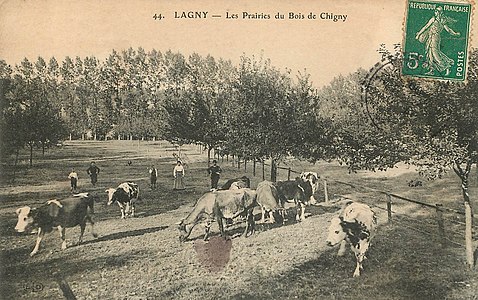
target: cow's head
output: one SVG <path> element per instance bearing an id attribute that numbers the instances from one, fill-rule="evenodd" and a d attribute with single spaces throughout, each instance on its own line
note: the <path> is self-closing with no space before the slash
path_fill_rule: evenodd
<path id="1" fill-rule="evenodd" d="M 16 210 L 16 213 L 18 217 L 18 220 L 16 225 L 15 228 L 16 231 L 22 233 L 24 232 L 34 223 L 33 214 L 34 209 L 30 208 L 29 206 L 25 206 L 20 208 Z"/>
<path id="2" fill-rule="evenodd" d="M 108 194 L 108 200 L 107 205 L 111 205 L 114 201 L 113 200 L 113 196 L 116 190 L 117 189 L 112 188 L 108 188 L 108 189 L 104 191 Z"/>
<path id="3" fill-rule="evenodd" d="M 180 230 L 180 234 L 179 238 L 180 242 L 185 242 L 186 240 L 189 236 L 192 231 L 193 226 L 190 224 L 186 224 L 184 220 L 184 219 L 180 221 L 182 222 L 177 223 L 178 227 L 179 232 Z"/>
<path id="4" fill-rule="evenodd" d="M 343 229 L 342 225 L 342 221 L 340 217 L 336 217 L 331 220 L 331 223 L 329 227 L 328 235 L 326 241 L 327 245 L 332 246 L 333 246 L 339 243 L 346 238 L 346 234 Z"/>

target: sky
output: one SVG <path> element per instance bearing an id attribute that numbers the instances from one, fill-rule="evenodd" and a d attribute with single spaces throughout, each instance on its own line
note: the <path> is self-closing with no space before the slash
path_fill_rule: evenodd
<path id="1" fill-rule="evenodd" d="M 141 47 L 147 51 L 154 49 L 164 52 L 170 50 L 188 55 L 195 52 L 204 56 L 209 54 L 216 58 L 230 59 L 237 64 L 241 55 L 261 55 L 272 60 L 273 65 L 283 70 L 290 69 L 293 75 L 306 70 L 317 88 L 329 83 L 336 75 L 350 73 L 361 67 L 368 69 L 381 59 L 376 49 L 384 42 L 391 50 L 394 43 L 402 43 L 404 36 L 404 22 L 407 0 L 298 0 L 252 1 L 212 0 L 200 1 L 178 0 L 62 0 L 0 0 L 0 58 L 12 66 L 19 63 L 24 57 L 34 61 L 40 56 L 48 60 L 52 55 L 59 61 L 67 57 L 84 57 L 93 55 L 103 60 L 113 49 L 120 51 L 131 47 L 135 49 Z M 202 18 L 180 18 L 189 12 Z M 475 37 L 470 44 L 478 48 L 478 41 Z M 476 21 L 472 26 L 472 31 L 478 32 Z M 284 19 L 275 19 L 277 13 L 284 15 Z M 163 16 L 161 20 L 153 18 L 154 14 Z M 335 23 L 332 16 L 341 16 Z M 311 12 L 315 19 L 307 18 Z"/>

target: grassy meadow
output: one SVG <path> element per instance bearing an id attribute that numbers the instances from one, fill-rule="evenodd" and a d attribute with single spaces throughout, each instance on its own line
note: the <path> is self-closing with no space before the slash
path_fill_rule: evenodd
<path id="1" fill-rule="evenodd" d="M 433 209 L 393 199 L 393 223 L 387 223 L 386 197 L 361 186 L 389 192 L 430 204 L 439 204 L 459 211 L 463 210 L 459 179 L 452 173 L 434 182 L 419 178 L 413 167 L 403 165 L 385 172 L 361 172 L 349 174 L 346 168 L 336 163 L 320 162 L 316 164 L 291 159 L 281 163 L 280 167 L 301 171 L 315 171 L 327 181 L 328 195 L 331 201 L 344 197 L 364 202 L 372 206 L 378 217 L 379 227 L 360 278 L 352 278 L 356 260 L 350 250 L 344 257 L 336 257 L 337 248 L 328 248 L 325 243 L 329 220 L 339 212 L 339 206 L 324 203 L 323 183 L 315 196 L 322 203 L 306 208 L 307 220 L 296 224 L 290 208 L 288 222 L 284 225 L 257 224 L 255 234 L 247 238 L 238 236 L 245 224 L 238 222 L 226 229 L 233 239 L 226 243 L 217 241 L 218 227 L 213 223 L 211 242 L 203 242 L 203 225 L 196 226 L 187 242 L 180 243 L 176 224 L 189 213 L 199 197 L 209 189 L 206 154 L 198 146 L 186 145 L 180 149 L 186 172 L 184 191 L 174 191 L 172 173 L 179 150 L 165 141 L 66 141 L 63 147 L 49 149 L 43 157 L 40 151 L 35 152 L 33 167 L 28 166 L 28 153 L 22 153 L 13 183 L 11 162 L 2 164 L 0 182 L 0 247 L 1 271 L 0 294 L 2 299 L 64 299 L 59 283 L 67 283 L 78 299 L 478 299 L 478 270 L 466 270 L 463 243 L 463 215 L 451 212 L 445 213 L 446 248 L 442 247 Z M 15 233 L 16 209 L 25 205 L 36 207 L 51 199 L 61 199 L 70 196 L 68 175 L 73 167 L 79 174 L 79 191 L 100 194 L 102 201 L 95 204 L 95 219 L 99 238 L 93 238 L 87 225 L 83 244 L 75 245 L 79 232 L 79 227 L 65 230 L 69 248 L 60 251 L 60 238 L 56 230 L 46 236 L 36 257 L 29 256 L 35 242 L 35 235 Z M 125 181 L 133 181 L 139 184 L 141 198 L 136 207 L 137 217 L 121 220 L 118 206 L 106 206 L 106 189 Z M 228 179 L 245 175 L 251 178 L 253 189 L 262 179 L 262 165 L 256 164 L 256 177 L 252 173 L 252 163 L 238 167 L 225 158 L 218 161 L 223 170 L 220 185 Z M 203 259 L 201 249 L 209 249 L 216 242 L 225 258 L 224 267 L 214 268 Z M 92 160 L 101 169 L 97 186 L 92 186 L 85 172 Z M 158 189 L 150 190 L 148 168 L 153 163 L 158 170 Z M 478 201 L 478 170 L 472 169 L 470 192 L 474 201 Z M 410 188 L 407 183 L 415 179 L 423 180 L 423 186 Z M 279 169 L 278 180 L 287 180 L 287 170 Z M 337 180 L 350 183 L 356 187 L 340 184 Z M 269 179 L 269 171 L 266 167 L 265 176 Z M 261 218 L 257 209 L 256 220 Z"/>

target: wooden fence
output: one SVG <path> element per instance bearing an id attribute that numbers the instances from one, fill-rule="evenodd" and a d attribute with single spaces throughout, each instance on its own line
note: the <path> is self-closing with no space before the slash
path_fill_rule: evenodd
<path id="1" fill-rule="evenodd" d="M 465 202 L 465 212 L 454 209 L 445 207 L 438 203 L 434 205 L 413 199 L 408 198 L 389 192 L 350 183 L 338 180 L 322 178 L 324 197 L 324 202 L 329 203 L 329 196 L 328 189 L 330 183 L 346 185 L 356 189 L 361 189 L 385 195 L 386 209 L 375 205 L 371 206 L 387 211 L 387 223 L 398 222 L 406 227 L 411 226 L 399 220 L 407 218 L 410 221 L 417 221 L 417 220 L 398 213 L 393 210 L 394 200 L 397 200 L 421 206 L 434 211 L 435 219 L 437 230 L 435 234 L 439 237 L 442 247 L 446 247 L 451 243 L 460 246 L 464 246 L 467 263 L 470 268 L 473 268 L 475 264 L 474 259 L 474 252 L 472 240 L 472 234 L 473 228 L 478 228 L 473 225 L 473 218 L 471 208 L 469 204 Z M 252 163 L 252 172 L 253 176 L 261 176 L 262 180 L 266 180 L 266 174 L 265 167 L 272 166 L 263 161 L 252 161 L 242 160 L 232 156 L 232 165 L 247 172 L 248 163 Z M 295 174 L 301 174 L 290 167 L 286 168 L 277 166 L 277 173 L 281 170 L 287 170 L 287 180 L 295 179 Z M 463 232 L 457 232 L 446 228 L 445 221 L 452 222 L 465 227 Z M 444 212 L 465 216 L 465 224 L 449 218 L 445 218 Z M 457 243 L 451 239 L 451 234 L 458 234 L 465 237 L 465 243 Z M 427 234 L 431 234 L 430 232 L 426 232 L 418 228 L 413 228 L 417 231 Z M 225 160 L 230 161 L 227 155 Z M 224 155 L 221 158 L 224 162 Z M 260 174 L 256 174 L 259 170 Z"/>

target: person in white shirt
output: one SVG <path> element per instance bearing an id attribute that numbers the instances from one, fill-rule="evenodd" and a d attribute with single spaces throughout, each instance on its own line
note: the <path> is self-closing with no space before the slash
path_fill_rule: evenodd
<path id="1" fill-rule="evenodd" d="M 77 172 L 75 172 L 74 167 L 68 176 L 69 180 L 70 178 L 71 192 L 75 193 L 77 192 L 78 176 Z"/>
<path id="2" fill-rule="evenodd" d="M 183 180 L 185 174 L 184 173 L 184 168 L 181 161 L 179 159 L 173 171 L 174 181 L 174 190 L 181 190 L 185 189 L 185 186 Z"/>
<path id="3" fill-rule="evenodd" d="M 157 174 L 157 170 L 154 165 L 152 165 L 149 170 L 150 177 L 151 189 L 156 189 Z"/>

